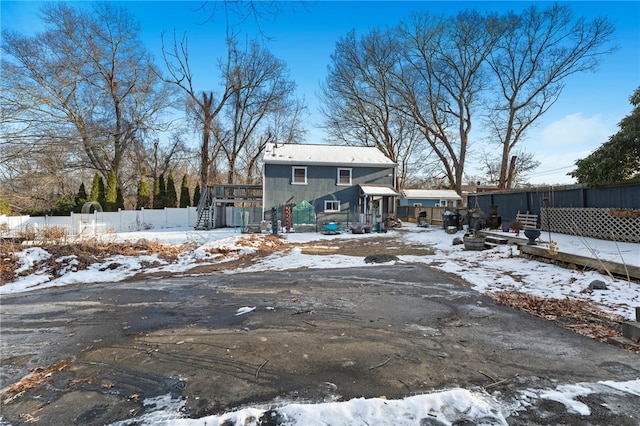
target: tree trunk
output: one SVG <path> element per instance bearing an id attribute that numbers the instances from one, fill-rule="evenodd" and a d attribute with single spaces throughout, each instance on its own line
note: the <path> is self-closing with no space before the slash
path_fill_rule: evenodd
<path id="1" fill-rule="evenodd" d="M 509 166 L 507 179 L 506 182 L 505 189 L 510 189 L 512 188 L 515 176 L 515 173 L 517 156 L 513 155 L 511 158 Z"/>

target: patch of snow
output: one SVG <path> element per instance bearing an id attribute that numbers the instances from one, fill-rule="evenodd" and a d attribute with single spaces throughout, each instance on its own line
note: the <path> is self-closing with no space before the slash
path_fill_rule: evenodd
<path id="1" fill-rule="evenodd" d="M 611 388 L 621 391 L 625 393 L 631 393 L 629 394 L 640 396 L 640 380 L 634 380 L 630 381 L 624 382 L 602 381 L 599 383 Z"/>
<path id="2" fill-rule="evenodd" d="M 561 403 L 567 407 L 568 411 L 582 415 L 587 416 L 591 414 L 589 407 L 585 404 L 577 400 L 576 397 L 581 396 L 585 396 L 593 393 L 593 390 L 587 387 L 578 384 L 560 385 L 556 388 L 557 389 L 545 391 L 540 394 L 540 398 L 551 400 Z"/>
<path id="3" fill-rule="evenodd" d="M 601 391 L 606 387 L 640 396 L 640 379 L 626 382 L 615 382 L 583 383 L 560 385 L 553 389 L 528 389 L 520 392 L 519 400 L 509 403 L 499 399 L 500 392 L 492 395 L 482 391 L 472 391 L 458 388 L 445 390 L 393 400 L 383 398 L 356 398 L 346 401 L 336 401 L 304 404 L 277 399 L 269 403 L 246 407 L 222 414 L 193 419 L 184 418 L 181 412 L 185 404 L 184 400 L 167 395 L 150 399 L 143 403 L 152 410 L 139 417 L 111 424 L 110 426 L 141 425 L 166 426 L 193 426 L 205 424 L 209 426 L 257 426 L 270 419 L 275 423 L 290 426 L 324 425 L 345 426 L 370 424 L 396 426 L 424 424 L 453 425 L 465 420 L 473 424 L 488 426 L 508 425 L 506 418 L 530 407 L 542 398 L 560 402 L 571 412 L 586 416 L 590 414 L 589 408 L 575 398 Z"/>
<path id="4" fill-rule="evenodd" d="M 52 256 L 49 253 L 41 248 L 37 247 L 32 247 L 13 254 L 17 257 L 17 262 L 20 266 L 15 272 L 16 275 L 20 275 L 33 268 L 34 264 L 47 260 Z"/>
<path id="5" fill-rule="evenodd" d="M 452 389 L 443 391 L 395 400 L 388 400 L 384 398 L 357 398 L 342 402 L 328 402 L 316 404 L 287 403 L 280 401 L 274 404 L 257 407 L 249 407 L 219 415 L 214 415 L 196 419 L 188 419 L 176 417 L 185 403 L 169 397 L 161 398 L 164 403 L 158 412 L 147 414 L 138 418 L 112 424 L 111 426 L 123 426 L 134 420 L 136 424 L 162 426 L 160 425 L 191 426 L 199 425 L 216 426 L 228 425 L 259 426 L 263 416 L 277 418 L 278 424 L 297 426 L 320 425 L 347 426 L 367 424 L 373 424 L 381 426 L 413 426 L 421 423 L 421 419 L 430 420 L 432 424 L 451 425 L 455 422 L 466 419 L 478 424 L 499 426 L 507 424 L 496 400 L 486 393 L 474 392 L 463 389 Z"/>
<path id="6" fill-rule="evenodd" d="M 238 309 L 234 315 L 235 316 L 240 316 L 246 314 L 255 310 L 257 308 L 255 307 L 251 307 L 245 306 L 247 307 L 242 307 Z"/>

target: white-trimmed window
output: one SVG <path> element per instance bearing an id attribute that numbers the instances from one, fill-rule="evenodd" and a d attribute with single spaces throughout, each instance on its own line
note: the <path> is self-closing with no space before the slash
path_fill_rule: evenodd
<path id="1" fill-rule="evenodd" d="M 337 171 L 337 185 L 351 185 L 352 183 L 352 169 L 350 168 L 338 168 Z"/>
<path id="2" fill-rule="evenodd" d="M 292 184 L 296 184 L 305 185 L 307 184 L 307 167 L 303 167 L 293 166 L 292 169 L 292 181 L 291 179 Z"/>
<path id="3" fill-rule="evenodd" d="M 340 201 L 338 200 L 325 200 L 324 203 L 324 211 L 327 212 L 339 212 L 340 210 Z"/>

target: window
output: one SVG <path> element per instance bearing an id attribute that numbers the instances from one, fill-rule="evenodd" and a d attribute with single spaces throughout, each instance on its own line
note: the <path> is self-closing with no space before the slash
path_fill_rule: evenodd
<path id="1" fill-rule="evenodd" d="M 352 173 L 352 169 L 348 168 L 338 168 L 337 185 L 351 185 Z"/>
<path id="2" fill-rule="evenodd" d="M 307 183 L 307 168 L 305 167 L 294 167 L 296 166 L 292 167 L 292 184 L 302 184 L 306 185 Z"/>
<path id="3" fill-rule="evenodd" d="M 324 211 L 327 212 L 339 212 L 340 210 L 340 201 L 336 200 L 325 200 L 325 206 Z"/>

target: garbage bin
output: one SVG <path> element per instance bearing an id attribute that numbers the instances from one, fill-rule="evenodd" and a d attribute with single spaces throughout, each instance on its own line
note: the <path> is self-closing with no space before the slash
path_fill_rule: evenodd
<path id="1" fill-rule="evenodd" d="M 450 211 L 446 211 L 443 215 L 443 226 L 445 230 L 449 228 L 450 227 L 455 227 L 456 229 L 460 229 L 460 215 L 457 213 Z"/>
<path id="2" fill-rule="evenodd" d="M 427 220 L 427 212 L 425 211 L 421 211 L 423 212 L 419 212 L 417 219 L 418 225 L 420 227 L 428 227 Z"/>

